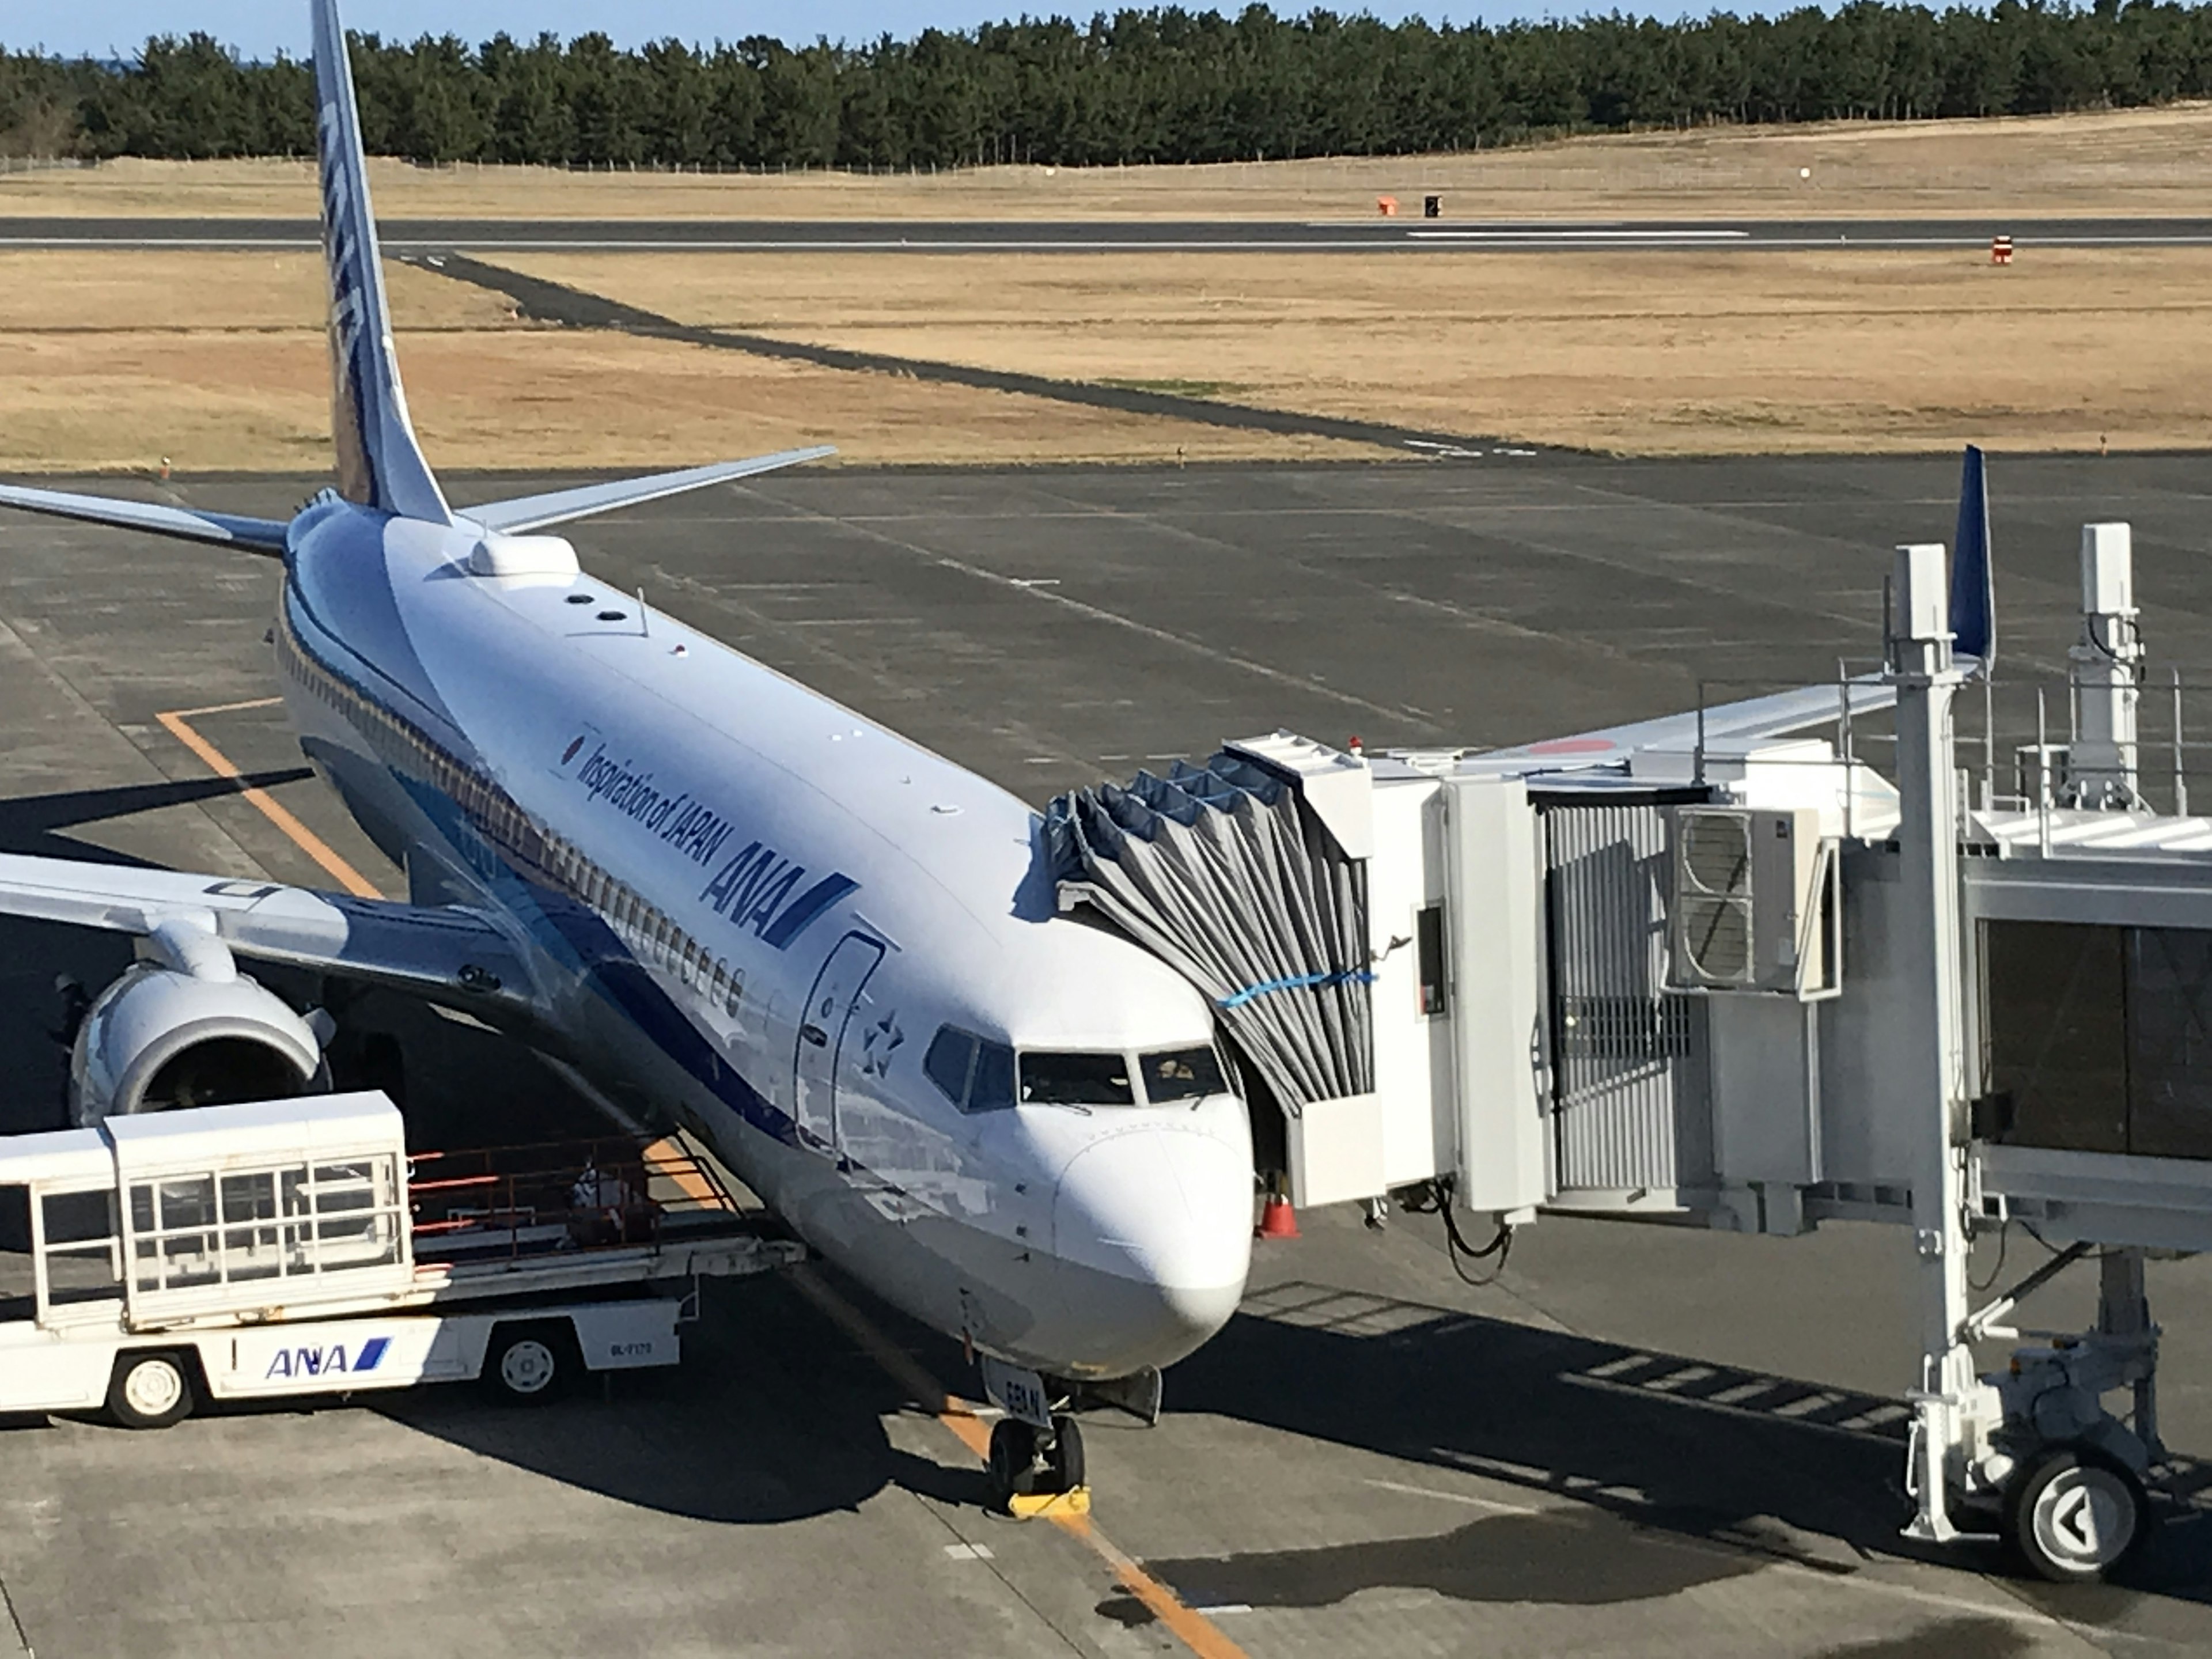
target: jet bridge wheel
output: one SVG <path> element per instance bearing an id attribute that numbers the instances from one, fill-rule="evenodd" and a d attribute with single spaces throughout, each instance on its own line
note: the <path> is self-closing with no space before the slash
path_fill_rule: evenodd
<path id="1" fill-rule="evenodd" d="M 181 1354 L 167 1351 L 135 1351 L 118 1355 L 106 1401 L 108 1414 L 120 1426 L 133 1429 L 155 1429 L 172 1425 L 189 1415 L 196 1404 L 191 1370 Z"/>
<path id="2" fill-rule="evenodd" d="M 2038 1575 L 2057 1583 L 2095 1582 L 2133 1554 L 2147 1538 L 2153 1518 L 2143 1487 L 2135 1475 L 2118 1462 L 2091 1448 L 2070 1444 L 2049 1447 L 2025 1461 L 2007 1490 L 2002 1513 L 2002 1535 Z"/>

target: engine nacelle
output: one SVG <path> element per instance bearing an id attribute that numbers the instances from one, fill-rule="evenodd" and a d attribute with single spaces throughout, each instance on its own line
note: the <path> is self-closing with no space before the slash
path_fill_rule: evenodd
<path id="1" fill-rule="evenodd" d="M 155 959 L 139 961 L 104 990 L 88 1009 L 76 1036 L 70 1068 L 70 1103 L 72 1122 L 88 1127 L 107 1116 L 298 1096 L 327 1087 L 320 1043 L 308 1021 L 250 977 L 223 970 L 229 953 L 210 939 L 222 961 L 192 961 L 191 971 L 175 951 L 155 947 Z"/>

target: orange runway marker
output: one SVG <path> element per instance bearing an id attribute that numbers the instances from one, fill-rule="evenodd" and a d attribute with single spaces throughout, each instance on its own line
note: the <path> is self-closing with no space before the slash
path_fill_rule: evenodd
<path id="1" fill-rule="evenodd" d="M 264 790 L 245 783 L 240 769 L 188 723 L 189 718 L 270 706 L 282 699 L 270 698 L 161 713 L 155 717 L 167 731 L 218 775 L 240 783 L 241 796 L 349 893 L 359 897 L 380 898 L 385 896 L 356 869 Z"/>

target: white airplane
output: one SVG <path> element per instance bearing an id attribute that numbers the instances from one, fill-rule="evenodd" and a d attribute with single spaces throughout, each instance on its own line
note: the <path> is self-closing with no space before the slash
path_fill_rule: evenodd
<path id="1" fill-rule="evenodd" d="M 238 959 L 296 964 L 410 989 L 524 1034 L 604 1089 L 645 1098 L 693 1130 L 811 1245 L 893 1304 L 987 1356 L 986 1382 L 1011 1412 L 993 1436 L 994 1478 L 1079 1483 L 1080 1437 L 1045 1404 L 1065 1383 L 1136 1376 L 1188 1354 L 1229 1319 L 1248 1273 L 1254 1176 L 1246 1109 L 1224 1084 L 1208 1001 L 1168 966 L 1123 939 L 1057 914 L 1034 810 L 992 784 L 588 576 L 549 526 L 819 457 L 815 448 L 460 509 L 450 506 L 413 436 L 391 333 L 346 47 L 335 0 L 313 0 L 337 483 L 285 523 L 7 486 L 0 504 L 243 550 L 284 562 L 274 664 L 302 747 L 367 833 L 407 874 L 410 903 L 349 899 L 248 880 L 0 856 L 0 911 L 131 933 L 141 959 L 94 1000 L 77 1033 L 70 1109 L 81 1124 L 106 1115 L 298 1092 L 325 1083 L 328 1020 L 296 1012 L 239 970 Z"/>

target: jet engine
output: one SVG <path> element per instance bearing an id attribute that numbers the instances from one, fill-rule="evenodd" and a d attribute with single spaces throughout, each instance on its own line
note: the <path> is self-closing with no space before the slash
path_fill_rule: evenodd
<path id="1" fill-rule="evenodd" d="M 169 921 L 139 941 L 140 959 L 89 1004 L 75 1036 L 69 1081 L 71 1121 L 87 1127 L 110 1115 L 276 1098 L 319 1091 L 329 1086 L 322 1053 L 327 1016 L 302 1016 L 238 969 L 227 946 L 206 928 Z"/>

